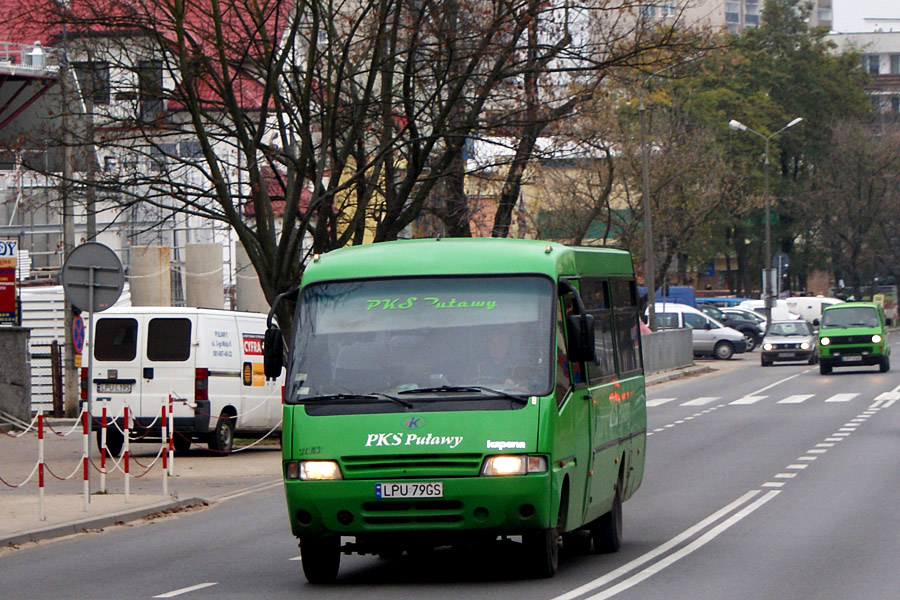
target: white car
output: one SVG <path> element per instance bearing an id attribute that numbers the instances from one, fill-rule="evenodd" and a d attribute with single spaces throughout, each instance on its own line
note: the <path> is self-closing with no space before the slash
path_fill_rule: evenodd
<path id="1" fill-rule="evenodd" d="M 772 320 L 799 320 L 800 316 L 790 311 L 787 302 L 782 299 L 775 299 L 775 303 L 772 307 Z M 752 309 L 765 317 L 765 302 L 762 298 L 758 300 L 746 300 L 740 303 L 739 307 Z"/>
<path id="2" fill-rule="evenodd" d="M 654 307 L 657 329 L 676 328 L 690 328 L 692 333 L 693 351 L 694 355 L 711 355 L 718 359 L 730 359 L 734 353 L 742 353 L 746 351 L 747 343 L 744 334 L 724 325 L 695 308 L 684 304 L 666 303 L 656 302 Z M 650 315 L 648 310 L 644 315 Z"/>

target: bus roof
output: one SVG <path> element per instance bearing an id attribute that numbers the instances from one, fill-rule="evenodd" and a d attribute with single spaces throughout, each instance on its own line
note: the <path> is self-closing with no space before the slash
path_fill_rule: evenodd
<path id="1" fill-rule="evenodd" d="M 589 275 L 633 276 L 633 264 L 629 252 L 620 249 L 588 247 L 572 247 L 545 241 L 497 238 L 447 238 L 404 240 L 346 247 L 322 255 L 308 264 L 303 275 L 303 284 L 328 280 L 427 275 L 542 273 L 554 277 L 560 275 Z"/>

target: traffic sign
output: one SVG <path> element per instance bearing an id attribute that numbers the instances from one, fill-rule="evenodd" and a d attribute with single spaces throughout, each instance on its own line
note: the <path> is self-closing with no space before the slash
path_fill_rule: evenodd
<path id="1" fill-rule="evenodd" d="M 85 339 L 85 326 L 83 318 L 79 315 L 76 315 L 73 320 L 73 342 L 75 353 L 80 354 L 82 353 Z"/>
<path id="2" fill-rule="evenodd" d="M 92 313 L 109 309 L 119 298 L 124 286 L 124 272 L 120 261 L 114 251 L 107 246 L 93 241 L 76 246 L 67 257 L 62 269 L 61 278 L 65 293 L 71 304 L 84 311 Z"/>

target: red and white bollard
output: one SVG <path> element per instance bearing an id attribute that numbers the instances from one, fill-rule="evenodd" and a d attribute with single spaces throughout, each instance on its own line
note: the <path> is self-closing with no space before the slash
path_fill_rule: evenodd
<path id="1" fill-rule="evenodd" d="M 161 450 L 162 458 L 162 469 L 163 495 L 168 497 L 168 487 L 167 483 L 168 479 L 168 457 L 169 435 L 167 425 L 167 403 L 166 399 L 163 399 L 161 409 L 161 430 L 162 446 Z"/>
<path id="2" fill-rule="evenodd" d="M 107 423 L 107 407 L 108 401 L 102 400 L 102 407 L 101 425 L 100 436 L 101 440 L 100 447 L 101 460 L 100 479 L 100 492 L 104 494 L 106 493 L 106 463 L 107 451 L 106 447 Z"/>
<path id="3" fill-rule="evenodd" d="M 124 452 L 123 456 L 124 460 L 124 478 L 125 502 L 128 503 L 130 495 L 129 455 L 130 451 L 130 423 L 129 408 L 126 404 L 124 407 Z"/>
<path id="4" fill-rule="evenodd" d="M 46 520 L 44 501 L 44 448 L 43 425 L 43 414 L 38 414 L 38 448 L 39 452 L 38 463 L 39 502 L 39 514 L 41 522 Z"/>
<path id="5" fill-rule="evenodd" d="M 89 422 L 90 416 L 86 409 L 82 413 L 83 437 L 83 480 L 84 502 L 84 511 L 88 513 L 90 497 L 89 476 Z"/>
<path id="6" fill-rule="evenodd" d="M 169 457 L 168 464 L 168 477 L 174 477 L 174 439 L 175 433 L 173 419 L 173 400 L 171 394 L 168 397 L 168 414 L 167 412 L 169 437 L 168 444 L 168 453 Z"/>

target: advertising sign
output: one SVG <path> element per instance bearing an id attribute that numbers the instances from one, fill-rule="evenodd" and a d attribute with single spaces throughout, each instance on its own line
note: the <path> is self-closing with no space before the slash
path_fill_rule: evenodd
<path id="1" fill-rule="evenodd" d="M 18 325 L 17 310 L 16 273 L 18 250 L 18 239 L 0 239 L 0 324 Z"/>

